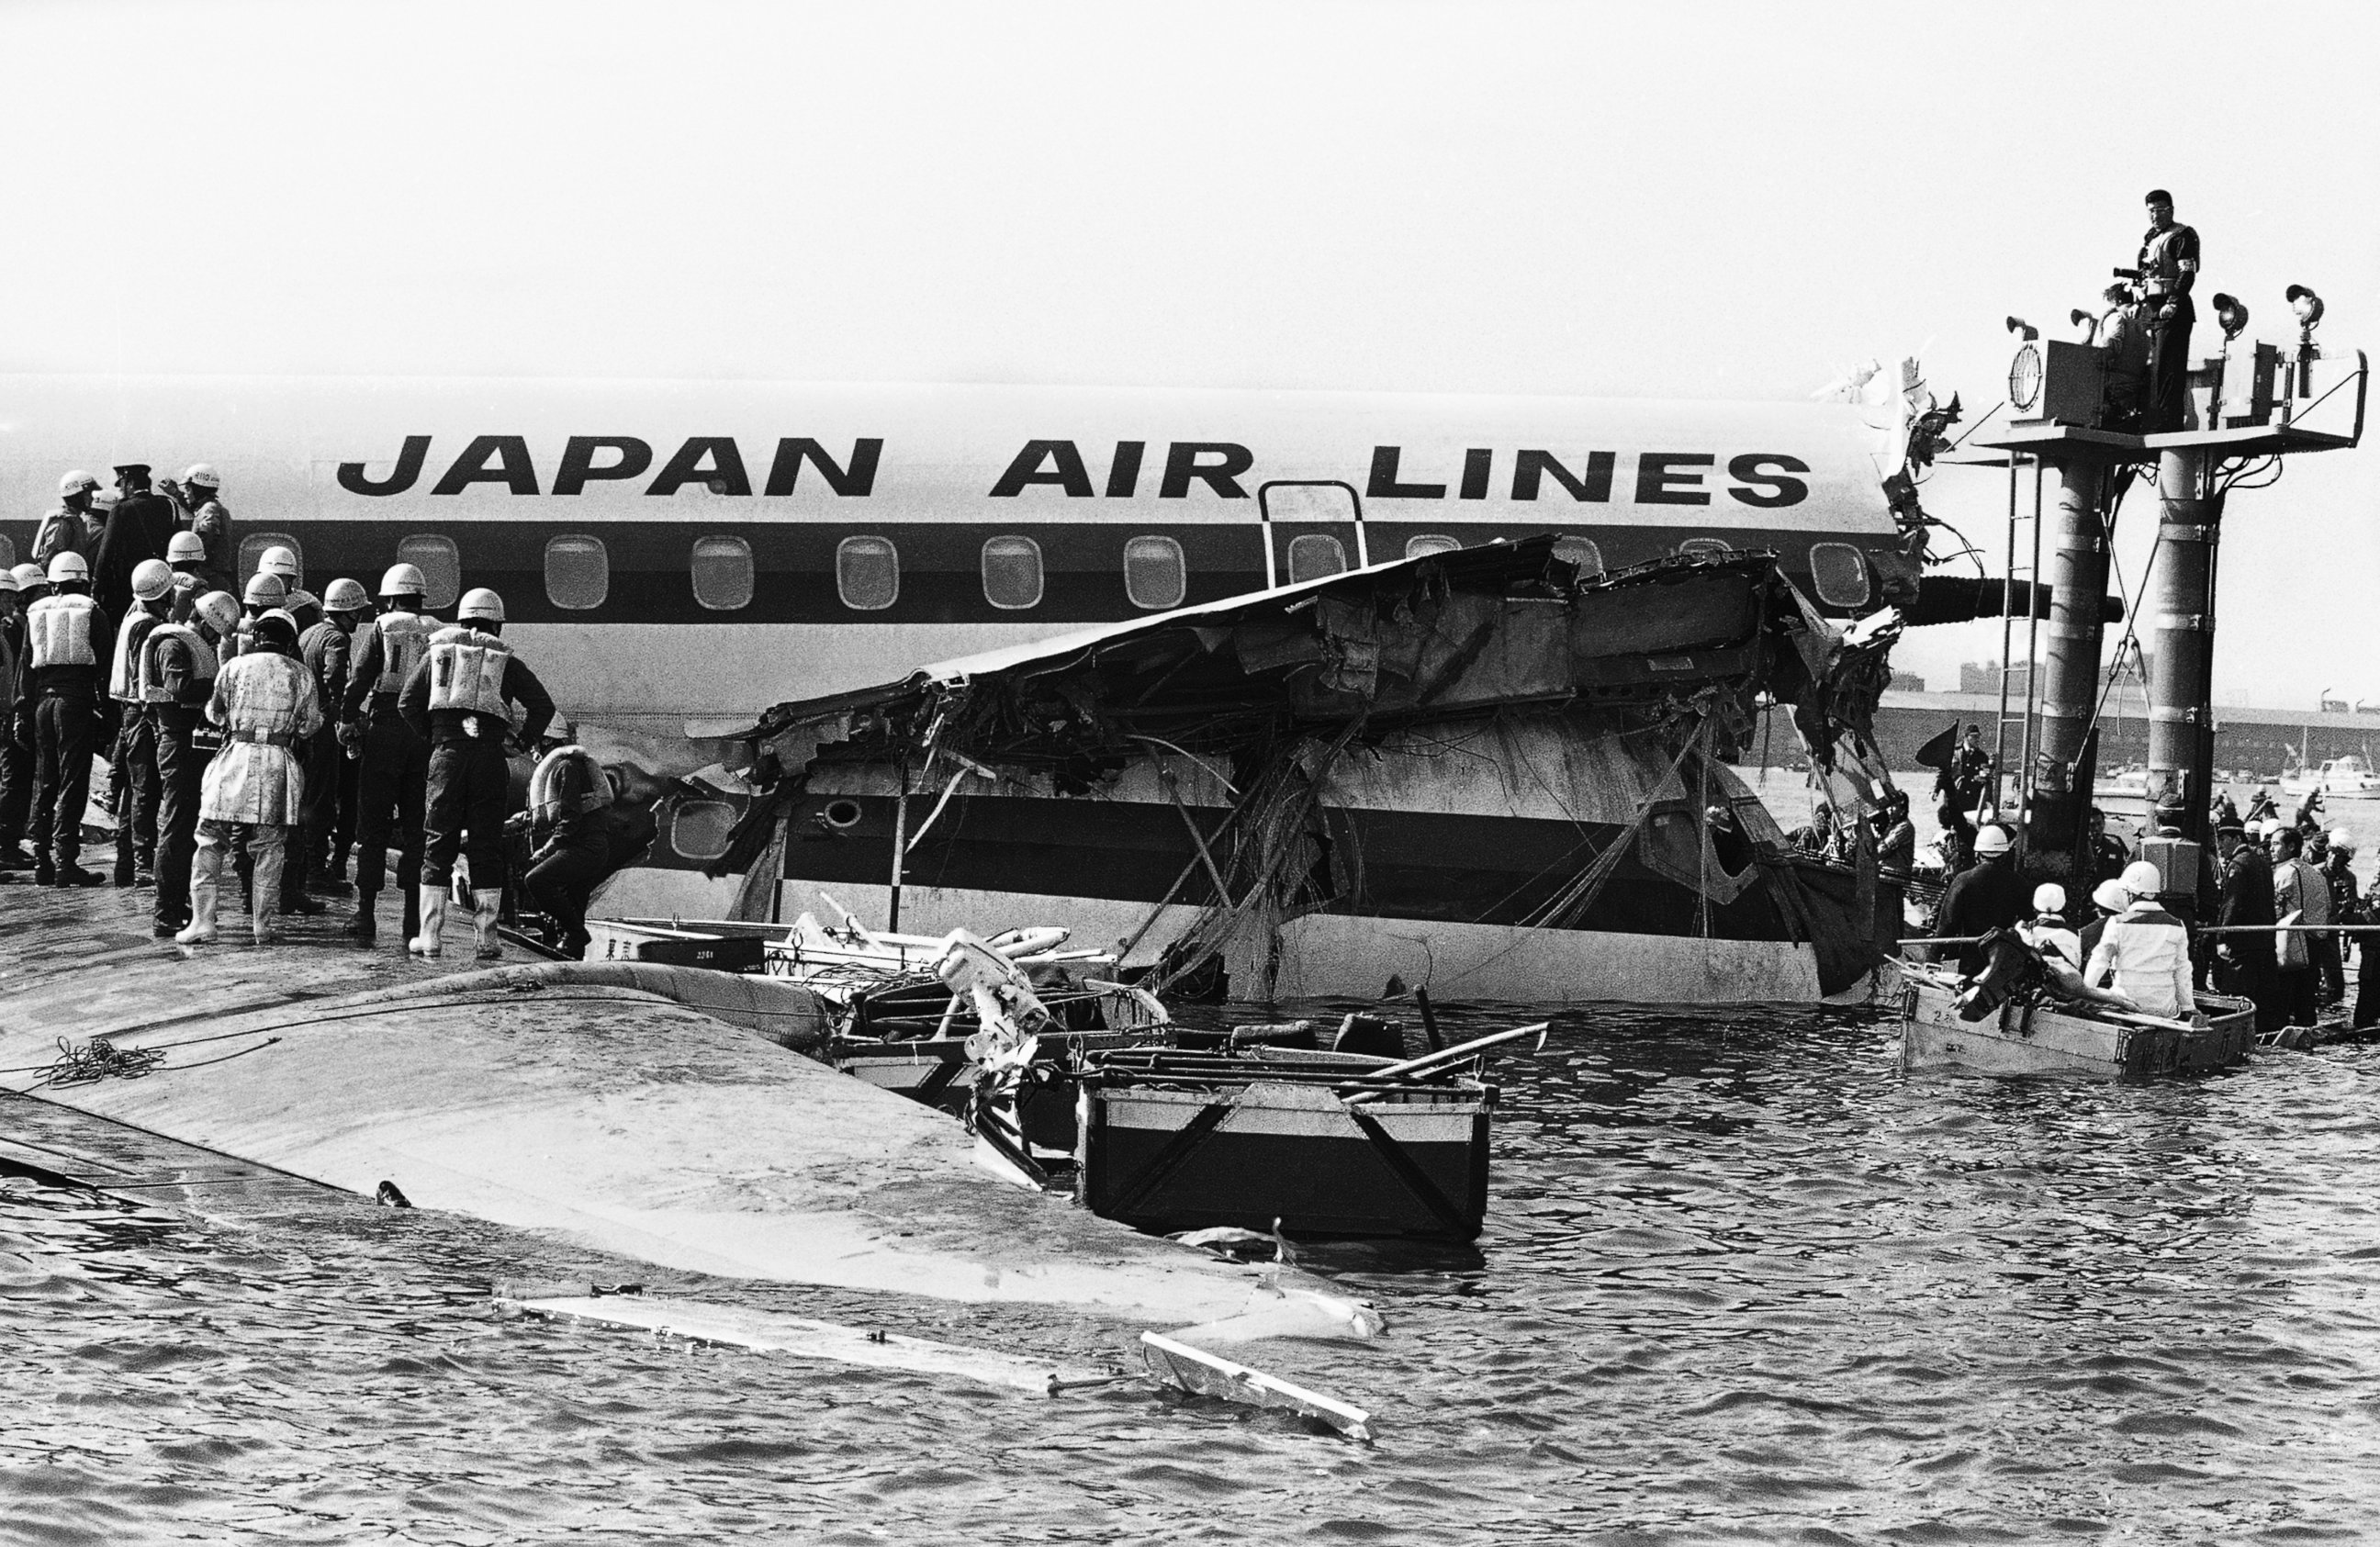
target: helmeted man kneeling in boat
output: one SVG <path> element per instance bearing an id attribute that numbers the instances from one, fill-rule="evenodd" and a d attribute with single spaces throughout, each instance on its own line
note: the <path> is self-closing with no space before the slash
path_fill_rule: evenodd
<path id="1" fill-rule="evenodd" d="M 2191 1020 L 2196 1011 L 2187 926 L 2159 905 L 2163 879 L 2155 864 L 2137 860 L 2128 866 L 2119 880 L 2132 900 L 2126 911 L 2109 919 L 2082 974 L 2086 985 L 2111 985 L 2143 1013 L 2169 1020 Z"/>

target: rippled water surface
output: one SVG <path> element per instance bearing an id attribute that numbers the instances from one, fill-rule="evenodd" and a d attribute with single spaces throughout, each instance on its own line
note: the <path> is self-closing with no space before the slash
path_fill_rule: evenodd
<path id="1" fill-rule="evenodd" d="M 1325 1262 L 1390 1312 L 1380 1343 L 1289 1349 L 1281 1364 L 1376 1411 L 1379 1443 L 1365 1449 L 1283 1418 L 1128 1387 L 1048 1402 L 890 1374 L 657 1345 L 636 1335 L 499 1318 L 488 1296 L 496 1278 L 574 1272 L 1075 1359 L 1122 1355 L 1126 1334 L 1073 1318 L 713 1282 L 616 1264 L 453 1216 L 335 1206 L 206 1219 L 0 1178 L 0 1537 L 9 1541 L 2288 1541 L 2380 1540 L 2380 1340 L 2370 1287 L 2380 1255 L 2373 1098 L 2380 1049 L 2272 1056 L 2211 1081 L 2120 1085 L 1901 1076 L 1873 1013 L 1563 1014 L 1542 1058 L 1506 1064 L 1490 1222 L 1476 1256 L 1399 1260 L 1341 1250 Z"/>

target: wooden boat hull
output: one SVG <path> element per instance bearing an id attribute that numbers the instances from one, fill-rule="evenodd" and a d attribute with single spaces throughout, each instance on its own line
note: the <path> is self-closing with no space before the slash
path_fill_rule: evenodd
<path id="1" fill-rule="evenodd" d="M 1492 1091 L 1474 1084 L 1405 1093 L 1349 1107 L 1325 1088 L 1257 1081 L 1241 1087 L 1180 1089 L 1085 1085 L 1076 1194 L 1091 1212 L 1149 1230 L 1175 1231 L 1220 1226 L 1267 1230 L 1277 1218 L 1291 1236 L 1476 1238 L 1486 1211 Z"/>
<path id="2" fill-rule="evenodd" d="M 1955 1007 L 1955 991 L 1946 985 L 1912 975 L 1903 982 L 1901 1062 L 1903 1070 L 1949 1070 L 1985 1074 L 2076 1073 L 2109 1077 L 2207 1072 L 2245 1061 L 2255 1044 L 2254 1008 L 2246 1000 L 2203 993 L 2197 999 L 2210 1024 L 2195 1032 L 2103 1021 L 2010 1000 L 1979 1021 L 1963 1021 Z"/>

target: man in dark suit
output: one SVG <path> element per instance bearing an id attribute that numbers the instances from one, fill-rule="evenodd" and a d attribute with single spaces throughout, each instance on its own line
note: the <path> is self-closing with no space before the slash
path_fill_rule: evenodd
<path id="1" fill-rule="evenodd" d="M 2282 1023 L 2283 1008 L 2279 999 L 2274 938 L 2268 927 L 2275 924 L 2273 871 L 2263 846 L 2244 841 L 2242 825 L 2226 821 L 2217 828 L 2217 846 L 2224 864 L 2216 924 L 2222 926 L 2268 926 L 2260 932 L 2221 935 L 2217 948 L 2220 985 L 2225 993 L 2254 1001 L 2258 1031 L 2277 1030 Z"/>

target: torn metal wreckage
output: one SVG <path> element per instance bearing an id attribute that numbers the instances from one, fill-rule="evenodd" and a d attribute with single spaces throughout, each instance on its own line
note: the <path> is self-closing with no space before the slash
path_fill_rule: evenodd
<path id="1" fill-rule="evenodd" d="M 775 920 L 807 906 L 820 886 L 896 927 L 932 933 L 999 919 L 1067 920 L 1078 942 L 1109 944 L 1160 993 L 1219 992 L 1244 999 L 1378 994 L 1396 983 L 1473 999 L 1668 1002 L 1800 1001 L 1860 995 L 1900 931 L 1897 891 L 1880 882 L 1863 821 L 1853 864 L 1799 854 L 1755 793 L 1732 771 L 1767 703 L 1791 706 L 1791 721 L 1837 811 L 1873 812 L 1890 786 L 1869 731 L 1898 618 L 1889 611 L 1843 633 L 1818 616 L 1766 552 L 1682 558 L 1584 577 L 1548 536 L 1391 562 L 925 669 L 872 689 L 773 707 L 744 736 L 756 798 L 717 869 L 745 874 L 738 915 Z"/>

